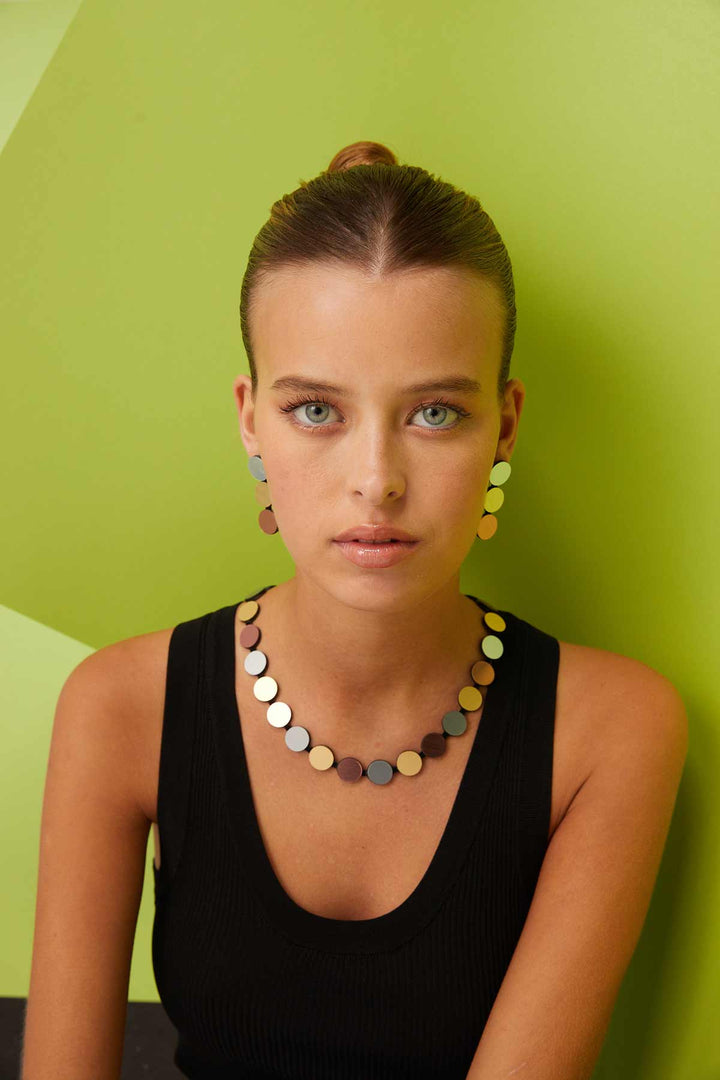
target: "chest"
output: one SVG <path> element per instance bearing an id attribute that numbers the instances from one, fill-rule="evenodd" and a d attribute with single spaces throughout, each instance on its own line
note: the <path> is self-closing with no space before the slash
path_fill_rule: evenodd
<path id="1" fill-rule="evenodd" d="M 364 777 L 357 783 L 343 783 L 338 776 L 313 770 L 305 753 L 293 753 L 285 744 L 282 731 L 271 728 L 265 717 L 266 706 L 253 697 L 248 679 L 236 678 L 235 690 L 254 808 L 267 856 L 283 889 L 301 908 L 327 918 L 348 920 L 371 919 L 397 908 L 416 888 L 432 861 L 450 817 L 483 709 L 467 714 L 468 728 L 462 737 L 449 739 L 446 753 L 439 759 L 427 759 L 420 773 L 412 777 L 396 776 L 381 789 Z M 561 642 L 554 730 L 550 836 L 564 816 L 573 797 L 593 767 L 594 758 L 592 697 L 587 694 L 593 650 Z M 159 866 L 161 855 L 157 830 L 157 780 L 159 764 L 159 738 L 156 732 L 149 764 L 155 782 L 148 777 L 148 807 L 154 827 L 155 861 Z"/>
<path id="2" fill-rule="evenodd" d="M 319 772 L 311 767 L 306 753 L 294 753 L 284 744 L 283 731 L 273 730 L 266 721 L 263 707 L 247 691 L 246 681 L 236 689 L 247 765 L 256 816 L 267 855 L 284 890 L 300 907 L 326 918 L 350 920 L 375 918 L 401 905 L 423 877 L 439 845 L 453 806 L 482 710 L 467 714 L 468 727 L 462 737 L 448 739 L 446 753 L 439 759 L 425 759 L 421 773 L 408 777 L 397 773 L 387 785 L 377 786 L 365 776 L 355 783 L 342 782 L 334 769 Z"/>

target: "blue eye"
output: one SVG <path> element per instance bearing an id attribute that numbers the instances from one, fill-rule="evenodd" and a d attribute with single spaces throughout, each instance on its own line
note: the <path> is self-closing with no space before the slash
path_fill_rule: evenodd
<path id="1" fill-rule="evenodd" d="M 304 398 L 300 400 L 291 402 L 286 405 L 281 407 L 283 412 L 289 413 L 293 413 L 298 409 L 304 406 L 307 408 L 317 406 L 321 408 L 333 408 L 332 404 L 322 399 Z M 301 421 L 297 420 L 293 417 L 294 421 L 300 426 L 313 428 L 328 425 L 322 424 L 306 424 Z M 307 410 L 304 416 L 308 416 Z"/>
<path id="2" fill-rule="evenodd" d="M 437 400 L 420 406 L 417 411 L 422 413 L 433 409 L 442 411 L 447 413 L 448 409 L 457 413 L 461 419 L 468 415 L 463 409 L 462 411 L 444 400 Z M 429 424 L 430 428 L 442 429 L 442 427 L 456 427 L 459 421 L 456 421 L 449 425 Z"/>
<path id="3" fill-rule="evenodd" d="M 424 430 L 444 430 L 455 429 L 463 419 L 468 418 L 471 414 L 461 407 L 442 398 L 420 404 L 410 415 L 412 416 L 432 409 L 439 409 L 446 413 L 450 410 L 456 413 L 459 418 L 451 424 L 429 423 Z M 294 400 L 281 407 L 282 412 L 291 414 L 291 419 L 297 426 L 312 431 L 330 426 L 324 423 L 305 423 L 294 416 L 295 411 L 303 407 L 316 406 L 332 409 L 336 407 L 324 398 L 309 396 Z M 307 409 L 304 414 L 306 418 L 310 418 Z M 425 425 L 411 425 L 423 427 Z"/>

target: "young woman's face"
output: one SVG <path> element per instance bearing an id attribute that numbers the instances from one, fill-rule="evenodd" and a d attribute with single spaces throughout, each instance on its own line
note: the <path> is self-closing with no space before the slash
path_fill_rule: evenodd
<path id="1" fill-rule="evenodd" d="M 496 396 L 504 315 L 496 291 L 478 276 L 455 268 L 429 268 L 374 278 L 350 268 L 314 264 L 278 272 L 259 289 L 251 322 L 258 378 L 257 398 L 251 401 L 249 376 L 239 375 L 235 383 L 243 442 L 249 455 L 261 453 L 280 534 L 297 568 L 328 584 L 334 579 L 384 591 L 423 581 L 423 593 L 436 582 L 438 587 L 456 574 L 475 539 L 492 466 L 497 459 L 510 459 L 525 393 L 520 380 L 509 381 L 502 406 Z M 418 540 L 406 558 L 386 568 L 359 567 L 345 557 L 334 538 L 349 527 L 382 522 L 403 529 Z"/>

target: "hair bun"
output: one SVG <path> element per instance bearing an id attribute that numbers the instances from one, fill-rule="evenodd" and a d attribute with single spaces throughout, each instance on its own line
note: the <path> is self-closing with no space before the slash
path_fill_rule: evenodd
<path id="1" fill-rule="evenodd" d="M 397 165 L 398 161 L 394 153 L 386 146 L 377 142 L 365 141 L 358 141 L 347 146 L 340 150 L 334 157 L 327 168 L 326 172 L 343 171 L 359 165 L 370 165 L 378 163 L 393 165 Z"/>

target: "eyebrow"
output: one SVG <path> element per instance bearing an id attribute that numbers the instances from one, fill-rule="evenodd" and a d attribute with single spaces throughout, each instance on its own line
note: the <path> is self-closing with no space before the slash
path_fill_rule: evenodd
<path id="1" fill-rule="evenodd" d="M 425 381 L 411 384 L 405 387 L 402 393 L 409 394 L 442 391 L 471 394 L 481 392 L 482 388 L 480 382 L 467 376 L 461 375 L 449 375 L 430 381 Z M 309 392 L 327 393 L 348 397 L 354 396 L 351 390 L 334 384 L 294 375 L 288 375 L 275 380 L 269 389 L 280 391 L 293 391 L 305 390 Z"/>

